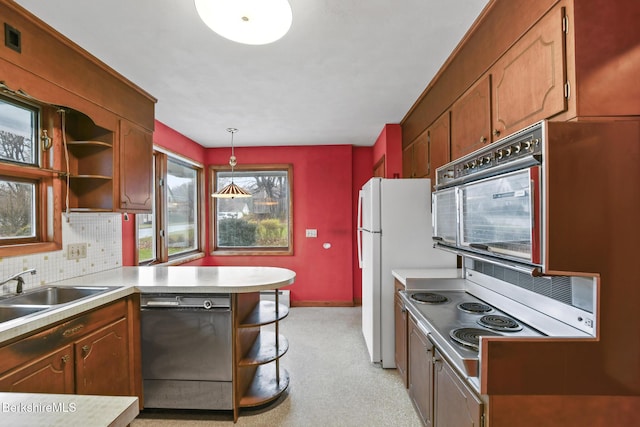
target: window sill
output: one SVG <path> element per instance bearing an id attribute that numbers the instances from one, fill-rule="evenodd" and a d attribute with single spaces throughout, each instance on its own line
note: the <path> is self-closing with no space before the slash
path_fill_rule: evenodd
<path id="1" fill-rule="evenodd" d="M 202 251 L 198 253 L 194 253 L 179 257 L 172 259 L 164 263 L 154 264 L 154 266 L 175 266 L 179 265 L 199 259 L 206 257 Z"/>

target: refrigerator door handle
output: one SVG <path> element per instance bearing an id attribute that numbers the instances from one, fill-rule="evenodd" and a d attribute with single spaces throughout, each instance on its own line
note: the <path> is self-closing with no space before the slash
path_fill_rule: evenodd
<path id="1" fill-rule="evenodd" d="M 362 233 L 363 231 L 361 226 L 362 224 L 362 207 L 363 197 L 362 190 L 360 190 L 358 198 L 357 217 L 357 245 L 358 261 L 358 265 L 362 270 L 363 265 L 362 242 Z"/>

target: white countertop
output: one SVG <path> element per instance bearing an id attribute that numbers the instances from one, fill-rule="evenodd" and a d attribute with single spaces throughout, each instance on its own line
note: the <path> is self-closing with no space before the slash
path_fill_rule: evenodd
<path id="1" fill-rule="evenodd" d="M 78 277 L 55 283 L 56 285 L 73 286 L 131 286 L 141 293 L 173 292 L 190 293 L 244 293 L 275 289 L 292 284 L 296 276 L 294 272 L 285 268 L 271 267 L 219 266 L 213 267 L 178 266 L 156 266 L 154 267 L 124 267 L 84 276 Z"/>
<path id="2" fill-rule="evenodd" d="M 245 293 L 277 289 L 294 283 L 296 273 L 288 269 L 273 267 L 247 267 L 239 266 L 203 267 L 181 266 L 157 266 L 155 267 L 123 267 L 61 281 L 44 285 L 43 287 L 54 286 L 113 287 L 112 290 L 49 310 L 5 322 L 0 323 L 0 343 L 37 330 L 135 293 Z"/>
<path id="3" fill-rule="evenodd" d="M 446 278 L 462 278 L 462 269 L 452 268 L 428 268 L 426 269 L 400 269 L 392 270 L 392 275 L 405 286 L 407 290 L 415 290 L 424 289 L 429 279 Z"/>
<path id="4" fill-rule="evenodd" d="M 139 413 L 137 397 L 120 396 L 116 397 L 106 396 L 95 396 L 60 394 L 17 393 L 0 393 L 0 419 L 2 425 L 17 427 L 54 427 L 58 426 L 71 427 L 84 427 L 88 426 L 97 427 L 107 426 L 114 427 L 124 427 L 130 424 Z"/>

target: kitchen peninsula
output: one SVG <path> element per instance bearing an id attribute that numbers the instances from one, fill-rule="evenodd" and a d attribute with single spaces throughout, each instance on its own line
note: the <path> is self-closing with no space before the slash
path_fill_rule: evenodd
<path id="1" fill-rule="evenodd" d="M 23 342 L 33 341 L 36 336 L 53 332 L 56 348 L 43 349 L 42 354 L 53 355 L 49 364 L 54 368 L 62 356 L 65 365 L 69 358 L 66 354 L 61 356 L 69 346 L 78 348 L 74 357 L 77 372 L 87 364 L 85 360 L 93 352 L 91 345 L 79 340 L 87 340 L 80 334 L 95 329 L 89 324 L 95 313 L 109 309 L 126 300 L 128 305 L 110 320 L 108 325 L 123 324 L 114 336 L 125 336 L 121 358 L 126 370 L 132 378 L 113 394 L 138 394 L 142 406 L 149 407 L 143 399 L 142 382 L 147 366 L 143 367 L 144 350 L 140 343 L 152 339 L 139 326 L 145 315 L 139 311 L 140 300 L 150 295 L 161 295 L 164 299 L 147 310 L 155 315 L 188 310 L 211 316 L 227 311 L 229 329 L 225 332 L 229 338 L 224 349 L 229 359 L 228 380 L 201 381 L 200 387 L 212 387 L 224 396 L 223 407 L 209 409 L 232 409 L 236 420 L 240 408 L 258 406 L 276 399 L 289 385 L 288 373 L 278 365 L 288 346 L 286 339 L 278 333 L 278 322 L 288 314 L 288 307 L 278 303 L 276 291 L 275 302 L 260 300 L 260 291 L 273 290 L 292 284 L 296 274 L 288 269 L 269 267 L 158 267 L 124 267 L 54 283 L 46 287 L 91 287 L 108 289 L 102 293 L 48 309 L 21 319 L 0 323 L 0 354 L 7 354 L 18 363 L 10 366 L 5 363 L 0 366 L 0 385 L 3 391 L 24 391 L 14 376 L 26 365 L 32 366 L 30 361 L 18 360 L 14 353 L 19 352 Z M 51 393 L 61 392 L 83 394 L 79 377 L 68 386 L 37 391 Z M 171 382 L 145 381 L 144 396 L 158 384 L 164 387 L 187 384 L 171 378 Z M 180 305 L 183 301 L 193 301 L 194 296 L 204 298 L 202 305 L 183 309 Z M 226 311 L 217 305 L 220 298 L 228 300 Z M 274 324 L 276 332 L 264 331 L 261 326 Z M 193 349 L 183 348 L 181 353 L 198 353 Z M 197 331 L 189 331 L 179 334 L 186 338 Z M 100 366 L 101 372 L 111 372 L 108 367 Z M 89 320 L 77 324 L 73 323 L 76 319 Z M 155 407 L 168 407 L 165 401 Z M 183 387 L 179 392 L 188 393 Z M 106 392 L 90 394 L 111 394 Z M 10 377 L 11 381 L 2 381 Z M 222 333 L 213 329 L 216 334 Z"/>

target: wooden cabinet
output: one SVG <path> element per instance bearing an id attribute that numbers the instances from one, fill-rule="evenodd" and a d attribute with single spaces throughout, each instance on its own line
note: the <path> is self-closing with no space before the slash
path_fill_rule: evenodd
<path id="1" fill-rule="evenodd" d="M 429 174 L 429 139 L 428 132 L 426 131 L 417 137 L 415 141 L 407 148 L 403 151 L 403 176 L 406 178 L 426 178 Z"/>
<path id="2" fill-rule="evenodd" d="M 127 318 L 122 318 L 88 335 L 74 343 L 76 390 L 76 394 L 109 395 L 129 395 L 129 377 L 121 374 L 128 371 L 128 352 Z"/>
<path id="3" fill-rule="evenodd" d="M 447 111 L 422 133 L 403 151 L 403 173 L 404 177 L 413 178 L 430 178 L 435 185 L 435 170 L 450 161 L 450 129 L 449 114 Z"/>
<path id="4" fill-rule="evenodd" d="M 487 75 L 466 92 L 462 97 L 455 102 L 451 109 L 451 159 L 457 159 L 482 147 L 486 144 L 492 142 L 491 122 L 491 76 Z"/>
<path id="5" fill-rule="evenodd" d="M 419 328 L 416 320 L 410 314 L 408 322 L 408 383 L 409 395 L 416 410 L 421 420 L 425 426 L 433 426 L 434 409 L 433 406 L 433 346 L 426 335 Z"/>
<path id="6" fill-rule="evenodd" d="M 565 63 L 565 31 L 563 30 L 564 8 L 558 6 L 549 12 L 500 58 L 490 70 L 493 81 L 492 97 L 493 107 L 492 127 L 494 139 L 501 138 L 540 120 L 554 116 L 567 108 L 567 99 L 565 95 L 566 72 Z"/>
<path id="7" fill-rule="evenodd" d="M 395 283 L 395 295 L 394 299 L 395 307 L 394 311 L 395 325 L 395 360 L 396 368 L 405 386 L 408 387 L 407 369 L 408 359 L 407 349 L 408 345 L 407 340 L 408 317 L 406 308 L 398 293 L 399 291 L 404 289 L 404 286 L 396 280 Z"/>
<path id="8" fill-rule="evenodd" d="M 23 365 L 9 371 L 0 377 L 0 390 L 8 392 L 37 393 L 46 393 L 67 394 L 74 393 L 74 383 L 73 356 L 72 347 L 67 345 L 32 361 L 27 362 Z"/>
<path id="9" fill-rule="evenodd" d="M 286 317 L 289 312 L 288 307 L 279 303 L 277 290 L 275 293 L 275 301 L 261 300 L 258 292 L 233 295 L 234 314 L 234 333 L 235 337 L 234 348 L 234 421 L 238 420 L 239 408 L 260 406 L 276 399 L 285 391 L 289 384 L 289 373 L 280 366 L 280 359 L 288 349 L 288 342 L 284 336 L 279 333 L 279 321 Z M 267 325 L 271 325 L 274 330 L 265 330 Z"/>
<path id="10" fill-rule="evenodd" d="M 0 348 L 0 391 L 113 395 L 136 395 L 141 399 L 141 387 L 139 358 L 133 354 L 139 349 L 139 336 L 135 332 L 129 313 L 140 308 L 133 303 L 133 298 L 129 297 L 47 328 L 43 331 L 3 344 Z"/>
<path id="11" fill-rule="evenodd" d="M 428 177 L 432 180 L 432 188 L 435 184 L 435 172 L 437 168 L 449 162 L 451 158 L 450 155 L 450 116 L 448 110 L 436 120 L 427 130 L 429 137 L 429 162 L 430 168 Z"/>
<path id="12" fill-rule="evenodd" d="M 484 425 L 483 420 L 483 404 L 475 394 L 463 382 L 446 360 L 445 361 L 436 349 L 435 355 L 434 376 L 434 399 L 435 427 L 447 427 L 451 426 L 462 427 L 480 427 Z"/>
<path id="13" fill-rule="evenodd" d="M 152 133 L 143 128 L 125 120 L 120 120 L 119 156 L 119 185 L 118 208 L 123 211 L 130 212 L 151 212 L 153 200 L 153 146 Z"/>

